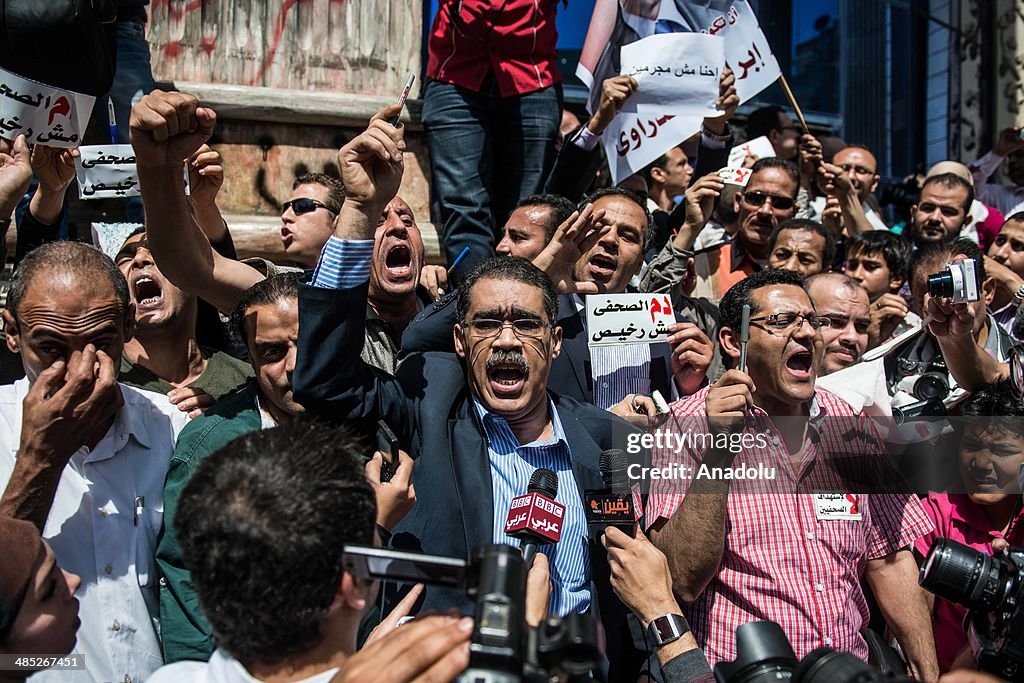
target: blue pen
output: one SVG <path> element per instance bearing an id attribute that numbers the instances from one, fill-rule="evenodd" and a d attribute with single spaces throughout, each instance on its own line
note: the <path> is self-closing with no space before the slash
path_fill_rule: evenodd
<path id="1" fill-rule="evenodd" d="M 118 144 L 117 129 L 113 100 L 108 97 L 108 116 L 111 144 Z"/>
<path id="2" fill-rule="evenodd" d="M 463 248 L 463 249 L 459 255 L 452 264 L 447 271 L 449 277 L 454 269 L 464 258 L 469 252 L 469 246 Z"/>

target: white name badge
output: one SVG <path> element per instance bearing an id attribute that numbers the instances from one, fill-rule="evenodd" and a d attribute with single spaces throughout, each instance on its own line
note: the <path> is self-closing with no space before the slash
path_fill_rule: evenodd
<path id="1" fill-rule="evenodd" d="M 816 519 L 824 521 L 833 520 L 854 520 L 858 521 L 863 519 L 861 505 L 864 501 L 863 496 L 850 493 L 813 493 Z"/>

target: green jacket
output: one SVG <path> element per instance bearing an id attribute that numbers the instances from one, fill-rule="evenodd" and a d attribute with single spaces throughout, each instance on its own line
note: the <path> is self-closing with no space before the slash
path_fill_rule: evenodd
<path id="1" fill-rule="evenodd" d="M 256 381 L 250 381 L 240 389 L 224 397 L 202 415 L 189 423 L 180 433 L 169 467 L 164 490 L 164 523 L 158 539 L 156 558 L 161 572 L 160 589 L 160 619 L 165 663 L 187 660 L 207 661 L 215 648 L 211 627 L 201 610 L 197 595 L 191 583 L 189 571 L 185 568 L 174 528 L 174 520 L 181 494 L 192 475 L 203 459 L 241 435 L 261 429 L 261 418 L 257 402 Z"/>

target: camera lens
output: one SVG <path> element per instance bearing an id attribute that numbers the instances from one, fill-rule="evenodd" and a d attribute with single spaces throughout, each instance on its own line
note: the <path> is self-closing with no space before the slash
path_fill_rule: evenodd
<path id="1" fill-rule="evenodd" d="M 771 622 L 755 622 L 741 625 L 736 632 L 736 642 L 737 656 L 735 660 L 719 662 L 714 668 L 715 679 L 721 683 L 768 683 L 791 678 L 797 664 L 796 656 L 784 632 L 778 624 Z"/>
<path id="2" fill-rule="evenodd" d="M 921 400 L 925 401 L 934 399 L 943 400 L 949 395 L 949 386 L 947 378 L 943 373 L 937 372 L 927 372 L 919 377 L 915 382 L 913 388 L 913 392 L 914 396 Z"/>
<path id="3" fill-rule="evenodd" d="M 1002 561 L 987 554 L 976 551 L 964 545 L 948 539 L 940 538 L 934 543 L 920 572 L 919 582 L 927 590 L 941 597 L 974 610 L 989 611 L 996 608 L 1003 602 L 1006 589 L 1010 583 L 1008 573 Z"/>
<path id="4" fill-rule="evenodd" d="M 937 273 L 928 276 L 928 292 L 932 297 L 951 298 L 954 296 L 954 283 L 952 274 L 948 270 Z"/>
<path id="5" fill-rule="evenodd" d="M 875 681 L 886 680 L 883 675 L 855 656 L 847 653 L 843 653 L 823 646 L 811 652 L 801 661 L 793 676 L 794 682 L 807 683 L 864 683 Z"/>

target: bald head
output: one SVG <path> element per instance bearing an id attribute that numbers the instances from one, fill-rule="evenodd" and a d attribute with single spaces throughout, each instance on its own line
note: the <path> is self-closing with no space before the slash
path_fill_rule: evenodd
<path id="1" fill-rule="evenodd" d="M 821 273 L 810 277 L 806 280 L 805 287 L 817 314 L 829 319 L 829 326 L 820 328 L 825 349 L 818 369 L 819 375 L 825 375 L 842 369 L 859 362 L 868 345 L 868 329 L 870 325 L 869 297 L 866 290 L 855 280 L 841 273 Z"/>
<path id="2" fill-rule="evenodd" d="M 99 250 L 89 245 L 71 241 L 59 241 L 42 245 L 25 256 L 14 275 L 7 299 L 6 308 L 13 316 L 17 316 L 19 305 L 33 286 L 40 284 L 51 290 L 57 288 L 80 292 L 83 297 L 93 294 L 110 294 L 121 303 L 122 309 L 128 309 L 129 297 L 127 282 L 112 260 Z"/>
<path id="3" fill-rule="evenodd" d="M 926 178 L 930 178 L 944 174 L 952 174 L 960 177 L 973 186 L 974 183 L 972 174 L 966 165 L 955 161 L 948 160 L 941 161 L 932 166 L 927 173 Z"/>

